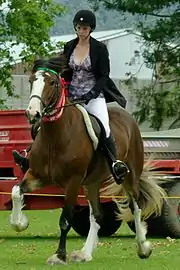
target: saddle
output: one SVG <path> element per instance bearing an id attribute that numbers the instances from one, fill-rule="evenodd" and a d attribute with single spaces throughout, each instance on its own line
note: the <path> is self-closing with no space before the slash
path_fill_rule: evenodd
<path id="1" fill-rule="evenodd" d="M 77 104 L 75 106 L 79 109 L 83 116 L 85 125 L 89 136 L 91 139 L 95 150 L 102 145 L 103 140 L 107 139 L 106 138 L 106 133 L 103 125 L 101 121 L 95 116 L 87 112 L 85 108 L 81 105 Z"/>

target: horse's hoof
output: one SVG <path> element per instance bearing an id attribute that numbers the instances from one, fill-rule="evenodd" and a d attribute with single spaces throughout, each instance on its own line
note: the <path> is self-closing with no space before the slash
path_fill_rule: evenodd
<path id="1" fill-rule="evenodd" d="M 20 217 L 18 220 L 12 213 L 10 216 L 10 221 L 11 227 L 12 227 L 14 231 L 19 232 L 21 232 L 27 229 L 29 225 L 29 222 L 27 216 L 22 213 L 21 212 Z"/>
<path id="2" fill-rule="evenodd" d="M 150 242 L 149 241 L 145 241 L 145 242 L 138 244 L 138 248 L 137 251 L 138 255 L 141 259 L 145 259 L 149 258 L 152 252 L 152 246 Z"/>
<path id="3" fill-rule="evenodd" d="M 62 260 L 57 257 L 57 254 L 53 254 L 49 259 L 48 257 L 47 264 L 50 265 L 61 265 L 59 264 L 63 265 L 66 265 L 67 263 L 66 262 Z"/>
<path id="4" fill-rule="evenodd" d="M 75 251 L 73 251 L 71 255 L 71 261 L 80 262 L 85 262 L 90 261 L 92 260 L 92 256 L 90 256 L 86 255 L 83 251 L 79 250 Z"/>

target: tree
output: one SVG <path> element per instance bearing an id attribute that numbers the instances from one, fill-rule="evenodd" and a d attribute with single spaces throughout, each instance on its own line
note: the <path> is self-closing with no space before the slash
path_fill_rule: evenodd
<path id="1" fill-rule="evenodd" d="M 23 46 L 19 56 L 24 63 L 31 63 L 37 57 L 44 57 L 48 55 L 56 48 L 51 42 L 49 33 L 54 23 L 54 18 L 58 15 L 65 13 L 65 9 L 62 5 L 56 4 L 51 0 L 10 0 L 8 1 L 4 0 L 0 0 L 0 71 L 0 87 L 6 88 L 8 96 L 15 96 L 14 88 L 12 84 L 12 77 L 11 73 L 13 66 L 16 61 L 15 56 L 13 53 L 15 46 Z M 1 106 L 3 103 L 3 99 L 0 102 Z"/>
<path id="2" fill-rule="evenodd" d="M 115 10 L 123 13 L 128 12 L 134 15 L 140 15 L 140 20 L 136 22 L 135 28 L 140 32 L 146 49 L 143 51 L 143 55 L 145 63 L 148 67 L 153 69 L 153 74 L 152 83 L 148 88 L 147 86 L 142 89 L 134 89 L 135 94 L 137 97 L 137 102 L 136 106 L 137 108 L 133 114 L 138 122 L 141 123 L 147 120 L 150 122 L 150 126 L 157 130 L 159 130 L 163 123 L 163 121 L 169 117 L 174 117 L 180 120 L 180 7 L 179 0 L 171 0 L 173 1 L 165 0 L 138 0 L 140 1 L 132 0 L 89 0 L 93 5 L 96 10 L 102 3 L 107 9 Z M 153 23 L 149 24 L 146 22 L 150 18 L 154 18 Z M 133 79 L 133 75 L 132 73 L 131 79 Z"/>

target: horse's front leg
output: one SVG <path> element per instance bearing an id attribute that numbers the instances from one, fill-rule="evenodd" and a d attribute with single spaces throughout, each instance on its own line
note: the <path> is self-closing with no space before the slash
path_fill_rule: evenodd
<path id="1" fill-rule="evenodd" d="M 16 185 L 12 188 L 12 192 L 11 196 L 12 202 L 12 212 L 10 216 L 10 223 L 13 229 L 18 232 L 22 232 L 22 231 L 26 230 L 29 224 L 28 219 L 25 214 L 23 214 L 22 210 L 24 206 L 24 193 L 29 192 L 31 192 L 43 186 L 43 183 L 39 180 L 35 178 L 31 170 L 29 169 L 24 176 L 22 182 Z"/>
<path id="2" fill-rule="evenodd" d="M 62 213 L 60 217 L 59 223 L 61 234 L 60 232 L 60 237 L 59 244 L 57 250 L 54 255 L 51 256 L 47 261 L 47 262 L 49 265 L 66 264 L 67 254 L 66 247 L 66 243 L 67 235 L 69 231 L 71 228 L 72 221 L 73 207 L 71 207 L 67 205 L 65 205 L 63 209 Z"/>
<path id="3" fill-rule="evenodd" d="M 76 251 L 72 252 L 71 257 L 73 261 L 81 262 L 90 261 L 92 260 L 92 254 L 98 243 L 98 231 L 99 231 L 102 219 L 100 211 L 99 190 L 99 183 L 93 183 L 85 188 L 86 196 L 88 200 L 89 205 L 89 209 L 90 215 L 89 213 L 90 227 L 89 232 L 85 243 L 83 247 L 80 251 Z"/>
<path id="4" fill-rule="evenodd" d="M 66 264 L 67 254 L 66 247 L 67 235 L 72 226 L 73 212 L 75 204 L 77 199 L 78 193 L 80 186 L 80 182 L 82 181 L 78 180 L 83 178 L 81 177 L 77 178 L 73 177 L 66 193 L 65 204 L 62 213 L 60 217 L 59 224 L 61 233 L 60 234 L 59 244 L 56 252 L 49 258 L 48 258 L 47 262 L 49 265 Z"/>

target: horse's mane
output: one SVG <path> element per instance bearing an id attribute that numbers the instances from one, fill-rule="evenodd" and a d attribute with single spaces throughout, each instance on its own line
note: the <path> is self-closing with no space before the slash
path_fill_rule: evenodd
<path id="1" fill-rule="evenodd" d="M 37 69 L 41 67 L 51 69 L 55 71 L 59 74 L 60 73 L 68 68 L 67 63 L 67 61 L 63 53 L 62 52 L 59 56 L 47 59 L 39 59 L 35 61 L 34 60 L 34 65 L 32 69 L 32 71 L 33 73 L 37 71 Z"/>

